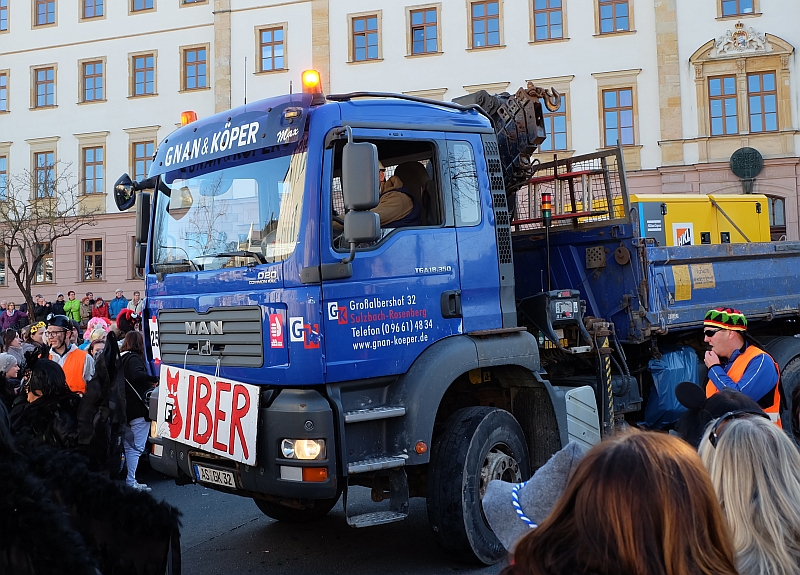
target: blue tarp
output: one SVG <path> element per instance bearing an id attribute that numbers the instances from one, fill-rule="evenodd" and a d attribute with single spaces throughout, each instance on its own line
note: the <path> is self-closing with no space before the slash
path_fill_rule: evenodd
<path id="1" fill-rule="evenodd" d="M 660 359 L 651 359 L 648 364 L 649 371 L 652 375 L 654 382 L 645 410 L 644 424 L 651 428 L 661 429 L 675 422 L 686 409 L 678 401 L 675 394 L 675 390 L 678 384 L 684 381 L 694 382 L 699 385 L 698 356 L 692 347 L 663 348 L 664 351 Z"/>

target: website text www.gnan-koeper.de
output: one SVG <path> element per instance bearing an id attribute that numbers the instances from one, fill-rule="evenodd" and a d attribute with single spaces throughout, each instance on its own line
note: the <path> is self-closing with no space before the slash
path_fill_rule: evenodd
<path id="1" fill-rule="evenodd" d="M 424 333 L 420 335 L 410 336 L 405 336 L 380 339 L 371 341 L 357 342 L 353 342 L 353 350 L 375 350 L 379 348 L 402 345 L 409 345 L 420 342 L 424 342 L 428 340 L 428 335 Z"/>

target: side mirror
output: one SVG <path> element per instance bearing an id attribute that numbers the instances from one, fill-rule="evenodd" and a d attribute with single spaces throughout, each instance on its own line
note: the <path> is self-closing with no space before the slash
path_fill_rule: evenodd
<path id="1" fill-rule="evenodd" d="M 351 244 L 351 246 L 361 243 L 371 243 L 376 241 L 381 238 L 380 218 L 377 213 L 370 211 L 351 211 L 345 213 L 344 222 L 344 238 L 346 242 Z"/>
<path id="2" fill-rule="evenodd" d="M 114 188 L 114 199 L 119 211 L 124 211 L 132 207 L 136 202 L 136 192 L 132 181 L 127 173 L 124 173 L 115 183 Z"/>
<path id="3" fill-rule="evenodd" d="M 350 142 L 344 146 L 342 161 L 342 184 L 344 200 L 344 205 L 347 210 L 370 210 L 378 205 L 380 192 L 377 149 L 375 145 L 367 142 Z"/>
<path id="4" fill-rule="evenodd" d="M 140 195 L 140 199 L 136 213 L 136 225 L 135 230 L 136 238 L 136 242 L 142 244 L 146 244 L 148 239 L 151 214 L 151 194 L 143 191 Z"/>

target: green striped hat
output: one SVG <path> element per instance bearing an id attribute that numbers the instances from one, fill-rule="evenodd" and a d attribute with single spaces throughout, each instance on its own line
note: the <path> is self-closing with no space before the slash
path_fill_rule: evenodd
<path id="1" fill-rule="evenodd" d="M 707 312 L 704 319 L 704 327 L 708 327 L 733 331 L 738 331 L 743 332 L 747 330 L 747 320 L 743 313 L 738 310 L 731 308 L 715 308 Z"/>

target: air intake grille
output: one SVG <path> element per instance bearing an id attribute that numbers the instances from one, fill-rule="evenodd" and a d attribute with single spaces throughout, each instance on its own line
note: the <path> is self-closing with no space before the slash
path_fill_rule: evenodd
<path id="1" fill-rule="evenodd" d="M 193 309 L 161 310 L 158 314 L 159 336 L 162 362 L 178 366 L 189 365 L 216 365 L 220 359 L 220 366 L 261 367 L 263 362 L 262 310 L 256 306 L 212 308 L 202 315 Z"/>
<path id="2" fill-rule="evenodd" d="M 484 149 L 486 157 L 488 172 L 492 194 L 498 248 L 499 264 L 512 264 L 510 222 L 502 172 L 502 166 L 496 141 L 484 136 Z"/>

